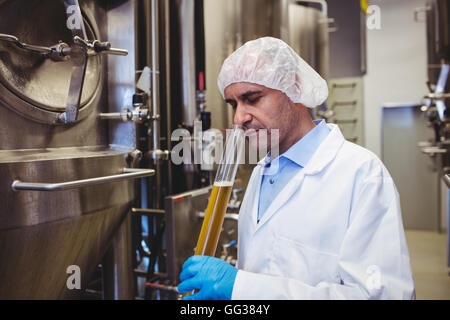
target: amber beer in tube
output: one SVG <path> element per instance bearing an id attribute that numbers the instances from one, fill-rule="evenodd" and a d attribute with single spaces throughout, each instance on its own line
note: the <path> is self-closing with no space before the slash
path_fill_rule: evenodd
<path id="1" fill-rule="evenodd" d="M 217 172 L 211 193 L 200 233 L 195 251 L 195 255 L 200 255 L 215 256 L 216 251 L 219 238 L 231 193 L 240 159 L 244 146 L 244 132 L 242 128 L 236 125 L 231 134 L 227 136 L 226 146 L 220 163 Z M 185 293 L 185 296 L 195 292 Z"/>
<path id="2" fill-rule="evenodd" d="M 195 255 L 203 255 L 214 256 L 217 246 L 225 215 L 232 189 L 232 183 L 228 182 L 215 182 L 213 186 L 200 233 L 195 251 Z"/>

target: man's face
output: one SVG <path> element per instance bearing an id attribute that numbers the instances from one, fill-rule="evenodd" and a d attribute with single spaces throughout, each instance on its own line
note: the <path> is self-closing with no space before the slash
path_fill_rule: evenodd
<path id="1" fill-rule="evenodd" d="M 234 115 L 234 124 L 243 126 L 245 130 L 253 129 L 256 130 L 258 147 L 261 148 L 264 144 L 269 152 L 271 145 L 271 129 L 279 129 L 279 143 L 281 147 L 283 143 L 287 139 L 292 127 L 299 124 L 298 112 L 295 112 L 295 106 L 289 98 L 281 91 L 268 88 L 264 86 L 245 82 L 231 84 L 224 91 L 225 101 L 233 107 Z M 267 129 L 267 140 L 264 135 L 259 133 L 260 129 Z"/>

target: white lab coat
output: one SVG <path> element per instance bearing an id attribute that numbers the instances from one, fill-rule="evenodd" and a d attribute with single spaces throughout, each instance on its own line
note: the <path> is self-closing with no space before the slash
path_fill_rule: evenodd
<path id="1" fill-rule="evenodd" d="M 391 177 L 381 161 L 369 151 L 345 140 L 337 126 L 328 124 L 331 130 L 309 162 L 284 188 L 268 208 L 258 224 L 257 212 L 263 166 L 256 166 L 250 179 L 239 215 L 238 260 L 238 270 L 231 299 L 414 299 L 415 295 L 409 256 L 403 229 L 398 193 Z"/>

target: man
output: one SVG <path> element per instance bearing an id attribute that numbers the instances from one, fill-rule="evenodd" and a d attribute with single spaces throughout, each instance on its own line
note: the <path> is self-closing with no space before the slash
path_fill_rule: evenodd
<path id="1" fill-rule="evenodd" d="M 313 122 L 306 107 L 312 108 L 324 102 L 328 94 L 326 82 L 285 43 L 278 39 L 267 37 L 248 42 L 225 61 L 219 76 L 219 87 L 225 99 L 234 108 L 234 122 L 248 129 L 279 129 L 279 156 L 273 159 L 269 155 L 253 170 L 239 214 L 238 269 L 214 257 L 196 256 L 187 259 L 180 275 L 181 282 L 178 288 L 182 293 L 196 289 L 200 290 L 184 299 L 409 299 L 415 297 L 409 257 L 403 229 L 398 195 L 393 180 L 380 160 L 369 151 L 345 140 L 337 126 L 320 121 Z"/>

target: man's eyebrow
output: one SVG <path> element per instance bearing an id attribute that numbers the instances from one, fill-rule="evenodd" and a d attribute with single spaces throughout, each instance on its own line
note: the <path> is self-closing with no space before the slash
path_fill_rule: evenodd
<path id="1" fill-rule="evenodd" d="M 241 99 L 248 98 L 248 97 L 253 95 L 255 94 L 259 94 L 263 92 L 261 91 L 247 91 L 247 92 L 241 95 L 240 96 Z"/>
<path id="2" fill-rule="evenodd" d="M 244 99 L 249 97 L 253 95 L 262 93 L 263 92 L 259 90 L 257 91 L 248 91 L 244 93 L 239 96 L 240 99 Z M 233 99 L 226 99 L 225 102 L 230 104 L 235 103 L 235 100 Z"/>

